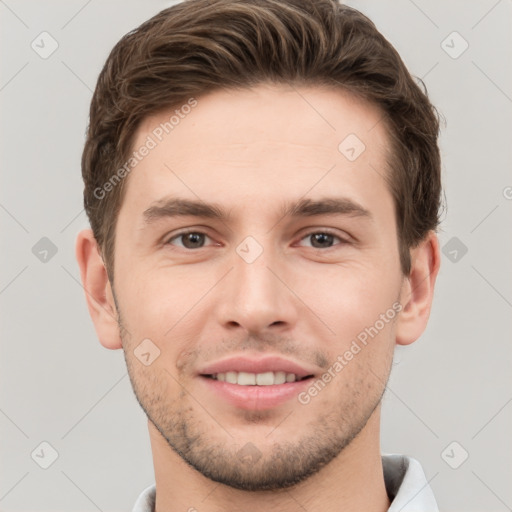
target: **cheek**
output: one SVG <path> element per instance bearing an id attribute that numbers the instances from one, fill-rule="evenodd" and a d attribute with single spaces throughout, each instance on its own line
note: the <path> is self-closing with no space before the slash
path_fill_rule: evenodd
<path id="1" fill-rule="evenodd" d="M 124 299 L 122 308 L 132 327 L 141 334 L 148 337 L 154 336 L 160 339 L 171 336 L 173 331 L 179 328 L 181 322 L 204 292 L 205 285 L 198 280 L 195 280 L 189 269 L 187 275 L 177 269 L 161 269 L 155 268 L 145 271 L 133 272 L 124 277 L 122 295 Z"/>
<path id="2" fill-rule="evenodd" d="M 381 268 L 371 262 L 358 262 L 357 264 L 341 265 L 331 265 L 322 272 L 310 273 L 308 279 L 297 281 L 296 293 L 329 328 L 333 339 L 345 342 L 351 340 L 367 327 L 373 326 L 377 320 L 390 309 L 399 296 L 400 282 L 398 274 L 395 270 L 385 266 Z M 390 336 L 387 322 L 382 333 Z M 389 313 L 387 320 L 395 317 L 394 310 Z"/>

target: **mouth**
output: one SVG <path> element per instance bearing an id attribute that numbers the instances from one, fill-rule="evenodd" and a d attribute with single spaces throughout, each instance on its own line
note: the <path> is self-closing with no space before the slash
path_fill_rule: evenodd
<path id="1" fill-rule="evenodd" d="M 298 394 L 310 385 L 316 374 L 315 367 L 284 358 L 278 355 L 268 355 L 264 358 L 244 356 L 232 357 L 216 362 L 202 368 L 198 373 L 199 381 L 202 391 L 207 399 L 212 403 L 228 404 L 236 409 L 251 410 L 269 410 L 297 400 Z"/>
<path id="2" fill-rule="evenodd" d="M 259 373 L 253 373 L 241 371 L 229 371 L 213 374 L 202 374 L 200 376 L 218 381 L 241 386 L 270 386 L 288 384 L 297 382 L 313 378 L 313 374 L 304 376 L 296 375 L 298 374 L 282 371 L 270 371 Z"/>

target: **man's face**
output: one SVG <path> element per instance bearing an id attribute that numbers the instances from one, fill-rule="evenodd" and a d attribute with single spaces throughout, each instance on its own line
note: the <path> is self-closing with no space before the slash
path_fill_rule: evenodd
<path id="1" fill-rule="evenodd" d="M 395 320 L 392 306 L 400 296 L 402 283 L 393 200 L 385 181 L 386 128 L 377 109 L 342 92 L 323 89 L 260 86 L 246 91 L 216 92 L 198 99 L 198 104 L 158 141 L 159 125 L 169 120 L 172 110 L 146 119 L 137 132 L 134 149 L 142 147 L 150 137 L 158 143 L 131 172 L 118 220 L 115 249 L 115 294 L 126 361 L 136 396 L 151 422 L 175 452 L 208 478 L 239 488 L 251 490 L 283 487 L 301 481 L 340 454 L 377 411 L 393 358 Z M 174 199 L 213 204 L 226 216 L 162 215 L 163 210 L 152 208 Z M 324 213 L 304 208 L 285 214 L 288 207 L 307 200 L 324 202 L 339 199 L 337 211 Z"/>

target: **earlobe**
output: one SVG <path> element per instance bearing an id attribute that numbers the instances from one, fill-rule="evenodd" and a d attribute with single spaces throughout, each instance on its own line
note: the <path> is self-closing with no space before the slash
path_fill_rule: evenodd
<path id="1" fill-rule="evenodd" d="M 440 265 L 440 255 L 439 242 L 436 234 L 432 230 L 420 244 L 411 251 L 411 271 L 408 277 L 404 278 L 400 300 L 403 307 L 396 324 L 396 343 L 402 345 L 410 344 L 417 340 L 425 329 L 429 318 L 434 292 L 434 288 Z"/>
<path id="2" fill-rule="evenodd" d="M 117 349 L 122 348 L 122 342 L 119 333 L 118 317 L 111 287 L 103 260 L 98 249 L 92 230 L 86 228 L 78 234 L 75 248 L 76 258 L 80 269 L 81 279 L 85 294 L 88 310 L 93 321 L 98 338 L 103 346 L 110 349 Z"/>

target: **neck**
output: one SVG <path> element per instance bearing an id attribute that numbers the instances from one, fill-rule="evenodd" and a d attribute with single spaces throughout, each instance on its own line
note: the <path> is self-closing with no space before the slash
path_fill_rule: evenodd
<path id="1" fill-rule="evenodd" d="M 251 492 L 238 490 L 208 479 L 187 464 L 170 447 L 152 423 L 148 419 L 148 424 L 153 456 L 157 494 L 155 512 L 195 511 L 208 512 L 223 512 L 227 510 L 249 509 L 253 512 L 265 512 L 271 508 L 285 512 L 297 512 L 307 510 L 358 512 L 362 510 L 369 512 L 384 512 L 388 510 L 390 503 L 386 492 L 381 459 L 379 437 L 380 407 L 377 407 L 367 424 L 357 437 L 333 460 L 314 475 L 297 485 L 277 491 L 263 491 Z"/>

